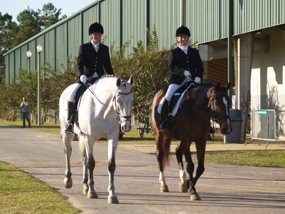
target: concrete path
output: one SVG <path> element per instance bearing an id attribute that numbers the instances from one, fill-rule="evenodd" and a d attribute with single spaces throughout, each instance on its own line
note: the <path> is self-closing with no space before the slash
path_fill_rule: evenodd
<path id="1" fill-rule="evenodd" d="M 72 143 L 73 147 L 72 162 L 71 160 L 74 186 L 70 189 L 65 189 L 63 185 L 65 162 L 62 143 L 59 136 L 31 130 L 0 125 L 0 160 L 13 164 L 30 173 L 37 178 L 42 180 L 57 189 L 61 193 L 67 196 L 70 202 L 85 213 L 104 214 L 139 214 L 143 213 L 150 214 L 165 214 L 176 213 L 180 214 L 207 213 L 229 213 L 233 214 L 248 213 L 258 214 L 269 213 L 285 213 L 285 168 L 269 168 L 206 164 L 206 170 L 195 187 L 203 200 L 194 202 L 189 200 L 189 194 L 179 192 L 178 187 L 179 183 L 178 172 L 175 159 L 171 162 L 165 173 L 170 193 L 159 193 L 160 185 L 158 181 L 158 169 L 155 155 L 149 154 L 129 148 L 119 147 L 117 153 L 117 167 L 115 177 L 115 183 L 116 191 L 120 204 L 107 205 L 107 187 L 108 183 L 107 164 L 107 145 L 95 144 L 94 151 L 96 163 L 95 173 L 95 186 L 99 199 L 88 199 L 82 193 L 82 173 L 81 160 L 78 153 L 76 141 Z"/>

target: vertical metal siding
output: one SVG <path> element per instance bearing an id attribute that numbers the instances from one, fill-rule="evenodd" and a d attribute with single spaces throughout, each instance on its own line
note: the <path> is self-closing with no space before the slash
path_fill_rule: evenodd
<path id="1" fill-rule="evenodd" d="M 131 39 L 131 41 L 128 49 L 125 54 L 129 54 L 132 52 L 132 48 L 137 46 L 137 41 L 141 41 L 145 44 L 147 44 L 146 33 L 146 0 L 137 1 L 129 0 L 124 0 L 122 3 L 122 13 L 123 11 L 122 18 L 122 42 L 123 44 L 127 42 L 127 41 Z"/>
<path id="2" fill-rule="evenodd" d="M 109 46 L 114 42 L 115 42 L 115 46 L 119 46 L 120 44 L 120 17 L 120 0 L 113 0 L 111 1 L 102 1 L 100 4 L 100 15 L 101 15 L 100 19 L 100 23 L 103 25 L 104 29 L 104 33 L 103 37 L 104 37 L 103 43 Z"/>
<path id="3" fill-rule="evenodd" d="M 210 0 L 212 1 L 204 0 L 190 0 L 186 2 L 186 25 L 190 28 L 192 36 L 192 42 L 198 41 L 199 43 L 203 42 L 207 42 L 213 40 L 215 40 L 227 37 L 228 21 L 228 17 L 227 13 L 228 9 L 228 0 Z"/>
<path id="4" fill-rule="evenodd" d="M 236 35 L 269 27 L 279 25 L 285 23 L 285 0 L 256 0 L 246 1 L 234 0 L 234 34 Z"/>
<path id="5" fill-rule="evenodd" d="M 68 30 L 67 34 L 68 38 L 68 56 L 75 57 L 76 57 L 78 53 L 78 49 L 81 44 L 82 44 L 81 39 L 81 14 L 80 14 L 68 21 Z"/>
<path id="6" fill-rule="evenodd" d="M 178 0 L 157 0 L 155 1 L 150 1 L 150 30 L 152 30 L 154 25 L 155 25 L 157 33 L 159 40 L 159 49 L 166 48 L 166 49 L 170 49 L 173 44 L 174 46 L 176 42 L 175 39 L 175 32 L 178 27 L 179 27 L 180 23 L 180 13 L 179 15 L 180 7 L 180 1 Z"/>
<path id="7" fill-rule="evenodd" d="M 66 56 L 67 43 L 65 42 L 66 40 L 66 33 L 67 35 L 66 29 L 64 24 L 63 24 L 55 28 L 56 35 L 55 36 L 55 50 L 56 50 L 54 54 L 55 64 L 55 70 L 61 69 L 61 64 L 63 64 L 65 68 L 66 66 Z"/>

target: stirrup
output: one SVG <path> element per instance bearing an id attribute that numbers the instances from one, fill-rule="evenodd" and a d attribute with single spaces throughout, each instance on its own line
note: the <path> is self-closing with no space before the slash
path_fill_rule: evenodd
<path id="1" fill-rule="evenodd" d="M 65 128 L 65 133 L 69 134 L 73 134 L 74 133 L 73 130 L 73 125 L 71 124 L 70 123 L 66 129 Z"/>

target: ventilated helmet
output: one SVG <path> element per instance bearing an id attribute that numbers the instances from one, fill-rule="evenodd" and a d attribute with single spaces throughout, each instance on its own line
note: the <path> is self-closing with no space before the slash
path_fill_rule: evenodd
<path id="1" fill-rule="evenodd" d="M 104 32 L 103 27 L 100 23 L 96 22 L 92 24 L 91 24 L 89 28 L 89 35 L 95 32 L 102 33 L 103 35 Z"/>
<path id="2" fill-rule="evenodd" d="M 185 35 L 189 36 L 190 37 L 191 36 L 190 32 L 188 28 L 182 25 L 182 26 L 177 29 L 176 32 L 176 36 Z"/>

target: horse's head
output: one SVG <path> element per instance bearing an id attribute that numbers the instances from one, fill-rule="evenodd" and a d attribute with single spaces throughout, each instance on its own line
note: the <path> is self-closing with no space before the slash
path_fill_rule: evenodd
<path id="1" fill-rule="evenodd" d="M 117 116 L 120 120 L 121 129 L 123 132 L 130 131 L 131 129 L 131 112 L 134 98 L 134 94 L 132 88 L 132 87 L 134 80 L 133 75 L 131 75 L 131 76 L 127 82 L 122 80 L 119 78 L 117 78 L 116 85 L 117 85 L 117 89 L 115 92 L 114 101 L 114 105 Z"/>
<path id="2" fill-rule="evenodd" d="M 224 87 L 220 86 L 219 82 L 215 87 L 214 87 L 209 90 L 207 95 L 209 99 L 208 107 L 209 106 L 210 107 L 212 112 L 212 116 L 215 122 L 217 122 L 220 126 L 220 130 L 221 134 L 226 135 L 230 134 L 231 130 L 232 132 L 232 127 L 231 122 L 229 116 L 229 110 L 231 105 L 231 101 L 227 93 L 231 83 L 230 82 Z"/>

